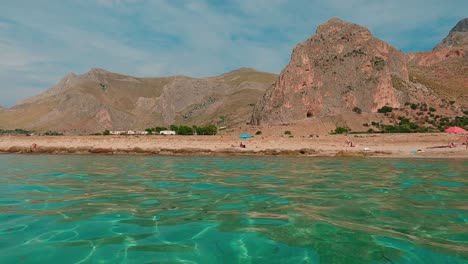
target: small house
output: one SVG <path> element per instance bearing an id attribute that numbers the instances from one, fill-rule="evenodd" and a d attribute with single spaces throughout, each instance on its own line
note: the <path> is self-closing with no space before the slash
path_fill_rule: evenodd
<path id="1" fill-rule="evenodd" d="M 176 132 L 171 130 L 163 130 L 158 134 L 163 135 L 176 135 Z"/>

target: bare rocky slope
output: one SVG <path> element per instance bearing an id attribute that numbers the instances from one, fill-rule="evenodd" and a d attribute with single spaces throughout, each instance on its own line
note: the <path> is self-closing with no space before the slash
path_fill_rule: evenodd
<path id="1" fill-rule="evenodd" d="M 165 126 L 173 124 L 200 125 L 215 123 L 222 125 L 244 123 L 249 120 L 254 104 L 276 78 L 275 74 L 265 73 L 246 68 L 242 68 L 219 76 L 207 78 L 194 78 L 183 76 L 178 76 L 159 78 L 138 78 L 110 72 L 100 69 L 93 69 L 82 75 L 69 74 L 53 87 L 43 93 L 20 102 L 10 109 L 4 109 L 0 111 L 0 128 L 21 128 L 39 131 L 51 130 L 66 133 L 81 133 L 100 132 L 106 129 L 122 130 L 133 129 L 141 129 L 157 126 Z"/>
<path id="2" fill-rule="evenodd" d="M 455 102 L 468 110 L 468 18 L 464 18 L 456 24 L 446 37 L 435 47 L 433 51 L 416 53 L 409 54 L 409 71 L 411 79 L 423 84 L 432 90 L 442 98 Z"/>
<path id="3" fill-rule="evenodd" d="M 453 44 L 451 48 L 441 48 L 427 54 L 404 54 L 387 43 L 372 36 L 368 29 L 358 25 L 334 18 L 318 27 L 314 35 L 294 48 L 290 62 L 281 73 L 273 87 L 268 90 L 256 105 L 251 120 L 251 124 L 293 122 L 316 117 L 320 118 L 347 115 L 354 112 L 369 114 L 375 113 L 384 106 L 402 110 L 409 109 L 411 104 L 423 104 L 425 109 L 432 106 L 438 108 L 440 113 L 453 116 L 461 112 L 460 102 L 449 103 L 454 97 L 466 96 L 466 75 L 466 51 Z M 447 78 L 451 78 L 450 85 L 459 89 L 459 94 L 454 94 L 455 88 L 451 90 L 444 90 Z M 449 73 L 444 75 L 442 67 L 453 64 L 453 69 L 446 69 Z M 408 115 L 417 115 L 409 111 L 401 111 Z M 363 115 L 355 115 L 356 120 Z M 429 64 L 426 60 L 432 60 Z"/>

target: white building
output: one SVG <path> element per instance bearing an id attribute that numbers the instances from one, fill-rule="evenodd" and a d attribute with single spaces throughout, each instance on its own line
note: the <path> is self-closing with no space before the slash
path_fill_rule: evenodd
<path id="1" fill-rule="evenodd" d="M 127 131 L 110 131 L 110 135 L 122 135 L 127 133 Z"/>
<path id="2" fill-rule="evenodd" d="M 126 131 L 110 131 L 110 134 L 113 135 L 146 135 L 149 133 L 146 131 L 141 131 L 130 130 Z"/>
<path id="3" fill-rule="evenodd" d="M 176 132 L 171 130 L 163 130 L 158 134 L 163 135 L 176 135 Z"/>

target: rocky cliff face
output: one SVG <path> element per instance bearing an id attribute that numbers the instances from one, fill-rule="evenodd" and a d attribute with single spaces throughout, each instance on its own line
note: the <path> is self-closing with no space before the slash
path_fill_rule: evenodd
<path id="1" fill-rule="evenodd" d="M 274 81 L 277 75 L 259 72 L 252 69 L 241 69 L 220 76 L 200 79 L 181 76 L 158 78 L 138 78 L 114 73 L 99 69 L 92 69 L 88 72 L 80 75 L 70 74 L 66 76 L 53 87 L 40 95 L 24 100 L 13 107 L 0 112 L 0 128 L 23 128 L 42 131 L 47 130 L 53 130 L 69 133 L 78 133 L 99 132 L 105 129 L 123 130 L 136 129 L 173 124 L 202 125 L 220 121 L 221 115 L 225 124 L 244 123 L 249 120 L 254 104 L 265 91 Z"/>
<path id="2" fill-rule="evenodd" d="M 315 35 L 295 47 L 292 54 L 290 63 L 281 73 L 273 88 L 269 90 L 257 104 L 251 121 L 257 125 L 260 121 L 275 122 L 282 122 L 303 119 L 314 116 L 336 115 L 344 111 L 351 111 L 356 107 L 363 111 L 374 112 L 384 106 L 399 107 L 409 98 L 406 91 L 395 88 L 395 83 L 409 83 L 408 74 L 405 55 L 388 44 L 372 36 L 366 28 L 334 18 L 319 26 Z"/>
<path id="3" fill-rule="evenodd" d="M 447 48 L 467 48 L 468 46 L 468 18 L 465 18 L 461 20 L 452 28 L 447 37 L 442 40 L 434 49 L 435 50 L 439 50 Z"/>

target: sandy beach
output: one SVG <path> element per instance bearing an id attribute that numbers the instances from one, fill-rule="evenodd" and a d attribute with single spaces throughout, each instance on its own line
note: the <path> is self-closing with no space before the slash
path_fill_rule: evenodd
<path id="1" fill-rule="evenodd" d="M 461 136 L 445 133 L 434 133 L 430 134 L 356 134 L 347 136 L 356 145 L 352 147 L 346 146 L 346 137 L 342 135 L 323 135 L 319 136 L 290 138 L 286 136 L 257 136 L 247 139 L 241 139 L 236 135 L 198 136 L 164 136 L 160 135 L 144 136 L 6 136 L 0 136 L 0 153 L 37 154 L 43 153 L 54 154 L 108 154 L 173 155 L 272 155 L 295 156 L 322 156 L 331 157 L 336 156 L 367 157 L 407 157 L 416 158 L 420 157 L 435 158 L 468 158 L 468 151 L 461 141 L 455 142 Z M 457 145 L 453 148 L 444 147 L 453 141 Z M 240 142 L 245 144 L 247 148 L 239 148 Z"/>

